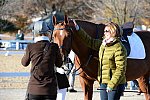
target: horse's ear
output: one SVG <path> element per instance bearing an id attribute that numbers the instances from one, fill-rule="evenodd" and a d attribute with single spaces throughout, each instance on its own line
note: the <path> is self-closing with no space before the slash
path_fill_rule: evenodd
<path id="1" fill-rule="evenodd" d="M 65 24 L 69 24 L 68 18 L 66 14 L 64 17 L 64 20 Z"/>
<path id="2" fill-rule="evenodd" d="M 53 16 L 53 21 L 52 19 L 53 25 L 56 25 L 56 18 L 57 17 Z"/>

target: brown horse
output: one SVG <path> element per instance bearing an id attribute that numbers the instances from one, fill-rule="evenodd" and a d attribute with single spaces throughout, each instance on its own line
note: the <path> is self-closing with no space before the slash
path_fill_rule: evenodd
<path id="1" fill-rule="evenodd" d="M 66 56 L 68 55 L 71 49 L 74 51 L 77 56 L 75 62 L 76 68 L 79 72 L 80 77 L 80 81 L 82 88 L 84 92 L 84 100 L 92 100 L 93 91 L 93 87 L 94 81 L 98 80 L 97 79 L 98 69 L 98 62 L 97 58 L 98 56 L 98 52 L 96 51 L 94 51 L 86 46 L 80 38 L 76 35 L 73 22 L 70 19 L 69 21 L 66 15 L 65 18 L 64 22 L 59 22 L 58 24 L 55 17 L 53 17 L 54 30 L 53 33 L 54 42 L 58 43 L 63 54 Z M 127 81 L 133 80 L 139 78 L 139 84 L 142 91 L 143 92 L 144 92 L 146 100 L 150 100 L 150 87 L 149 83 L 150 67 L 150 32 L 143 32 L 141 35 L 141 32 L 137 32 L 137 33 L 143 41 L 147 55 L 145 59 L 127 59 L 127 70 L 126 75 Z M 77 24 L 84 29 L 87 33 L 89 35 L 94 38 L 97 38 L 102 39 L 103 33 L 103 32 L 105 25 L 103 24 L 97 24 L 86 21 L 76 20 Z"/>

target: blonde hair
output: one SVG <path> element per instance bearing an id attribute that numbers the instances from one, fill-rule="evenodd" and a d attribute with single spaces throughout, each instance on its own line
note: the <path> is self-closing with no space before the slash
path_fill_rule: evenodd
<path id="1" fill-rule="evenodd" d="M 111 22 L 109 23 L 107 23 L 105 27 L 109 27 L 110 28 L 110 32 L 113 37 L 121 37 L 123 33 L 123 31 L 119 25 L 115 23 Z"/>

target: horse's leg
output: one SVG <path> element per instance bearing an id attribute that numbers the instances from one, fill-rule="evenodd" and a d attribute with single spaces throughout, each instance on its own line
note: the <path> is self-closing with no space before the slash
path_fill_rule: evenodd
<path id="1" fill-rule="evenodd" d="M 84 78 L 81 76 L 79 77 L 82 88 L 82 89 L 84 93 L 84 100 L 92 100 L 93 92 L 93 87 L 94 81 L 93 80 L 89 80 L 85 78 Z"/>
<path id="2" fill-rule="evenodd" d="M 144 91 L 145 98 L 146 100 L 150 100 L 150 88 L 149 79 L 149 75 L 145 75 L 145 76 L 140 77 L 138 80 L 140 88 L 142 91 L 143 93 Z"/>

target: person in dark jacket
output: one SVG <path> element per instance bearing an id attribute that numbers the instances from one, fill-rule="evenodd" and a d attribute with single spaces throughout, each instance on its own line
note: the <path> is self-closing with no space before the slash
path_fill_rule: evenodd
<path id="1" fill-rule="evenodd" d="M 125 35 L 127 36 L 125 37 L 130 36 L 135 33 L 133 31 L 134 27 L 134 23 L 132 22 L 126 22 L 126 23 L 122 25 L 122 30 L 123 28 L 124 35 Z M 135 80 L 132 80 L 130 83 L 130 89 L 133 90 L 135 89 L 135 85 L 138 89 L 138 91 L 137 95 L 140 95 L 141 94 L 141 90 L 139 86 L 138 82 L 135 78 Z"/>
<path id="2" fill-rule="evenodd" d="M 34 43 L 28 44 L 26 50 L 26 51 L 21 61 L 21 62 L 23 66 L 27 66 L 31 63 L 30 79 L 28 85 L 27 91 L 28 95 L 28 100 L 56 100 L 57 94 L 57 82 L 55 73 L 54 66 L 61 67 L 63 62 L 62 63 L 62 59 L 60 51 L 58 45 L 54 43 L 50 43 L 48 30 L 49 30 L 46 23 L 43 21 L 37 21 L 39 22 L 35 22 L 34 26 L 33 31 L 35 35 Z"/>
<path id="3" fill-rule="evenodd" d="M 24 40 L 24 33 L 20 30 L 18 30 L 18 33 L 16 35 L 16 39 L 14 40 Z M 19 49 L 25 49 L 24 48 L 24 43 L 19 43 Z M 20 47 L 21 47 L 22 48 L 20 48 Z"/>
<path id="4" fill-rule="evenodd" d="M 67 76 L 66 76 L 64 68 L 59 68 L 55 69 L 58 71 L 56 73 L 58 85 L 57 96 L 57 100 L 65 100 L 67 89 L 69 86 L 69 82 Z"/>
<path id="5" fill-rule="evenodd" d="M 16 40 L 24 40 L 24 35 L 22 31 L 20 30 L 18 30 L 18 33 L 16 35 Z"/>

